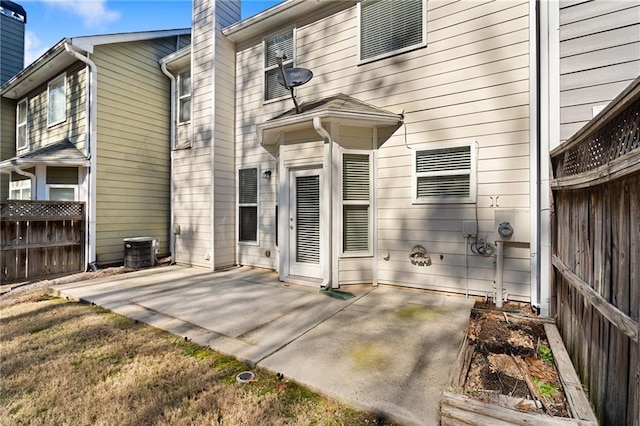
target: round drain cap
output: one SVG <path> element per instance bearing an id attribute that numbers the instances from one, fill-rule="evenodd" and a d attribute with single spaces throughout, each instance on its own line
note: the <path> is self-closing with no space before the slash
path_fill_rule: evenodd
<path id="1" fill-rule="evenodd" d="M 255 380 L 255 375 L 253 372 L 249 371 L 239 373 L 236 377 L 236 380 L 241 383 L 246 383 L 251 382 Z"/>

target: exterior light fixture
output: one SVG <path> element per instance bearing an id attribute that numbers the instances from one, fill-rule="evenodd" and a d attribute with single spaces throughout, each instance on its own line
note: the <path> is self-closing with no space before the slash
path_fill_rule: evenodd
<path id="1" fill-rule="evenodd" d="M 272 179 L 271 178 L 272 172 L 269 170 L 268 170 L 263 173 L 263 179 L 268 180 Z"/>

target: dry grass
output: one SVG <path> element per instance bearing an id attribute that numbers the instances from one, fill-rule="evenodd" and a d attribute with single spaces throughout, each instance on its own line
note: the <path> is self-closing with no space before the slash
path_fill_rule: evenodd
<path id="1" fill-rule="evenodd" d="M 271 374 L 255 370 L 257 381 L 245 385 L 234 380 L 238 373 L 250 369 L 247 365 L 164 332 L 92 306 L 46 297 L 42 288 L 0 309 L 0 424 L 61 425 L 276 425 L 299 424 L 339 425 L 383 424 L 382 420 L 374 415 L 356 412 L 287 380 L 279 381 Z"/>

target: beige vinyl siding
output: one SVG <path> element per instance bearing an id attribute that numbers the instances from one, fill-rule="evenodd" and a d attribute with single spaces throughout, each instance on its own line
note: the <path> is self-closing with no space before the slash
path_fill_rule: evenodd
<path id="1" fill-rule="evenodd" d="M 215 2 L 216 29 L 214 42 L 215 46 L 215 82 L 213 103 L 214 111 L 214 197 L 214 267 L 225 267 L 236 263 L 236 187 L 234 142 L 235 98 L 234 84 L 235 78 L 235 66 L 234 62 L 235 48 L 233 44 L 221 34 L 221 29 L 239 20 L 240 14 L 240 1 L 230 2 Z"/>
<path id="2" fill-rule="evenodd" d="M 193 8 L 192 79 L 192 116 L 193 138 L 191 148 L 174 151 L 175 224 L 180 227 L 180 234 L 176 236 L 176 248 L 175 259 L 179 263 L 211 267 L 221 267 L 235 264 L 235 178 L 233 140 L 234 93 L 233 88 L 234 73 L 233 60 L 234 46 L 220 34 L 220 29 L 240 19 L 240 6 L 238 1 L 216 2 L 203 0 L 194 2 Z"/>
<path id="3" fill-rule="evenodd" d="M 560 2 L 560 135 L 561 141 L 566 140 L 593 117 L 593 108 L 605 105 L 609 102 L 640 74 L 640 4 L 631 0 L 598 0 L 591 2 Z"/>
<path id="4" fill-rule="evenodd" d="M 16 139 L 16 102 L 12 100 L 4 98 L 0 98 L 0 160 L 5 160 L 11 158 L 15 155 Z M 0 173 L 0 200 L 6 200 L 9 196 L 9 175 L 5 173 Z"/>
<path id="5" fill-rule="evenodd" d="M 357 33 L 357 9 L 353 3 L 330 4 L 299 22 L 296 28 L 296 65 L 313 70 L 314 78 L 296 91 L 299 103 L 339 93 L 343 93 L 396 113 L 405 113 L 406 128 L 400 128 L 378 151 L 375 185 L 377 189 L 376 214 L 378 273 L 379 283 L 462 292 L 465 288 L 464 254 L 468 249 L 470 288 L 476 294 L 486 294 L 493 287 L 494 259 L 472 254 L 462 235 L 462 222 L 476 220 L 476 207 L 472 204 L 412 205 L 412 151 L 414 147 L 449 141 L 476 141 L 478 146 L 478 194 L 477 211 L 480 237 L 494 240 L 492 198 L 499 197 L 499 208 L 529 208 L 529 6 L 527 1 L 445 1 L 429 0 L 428 4 L 427 47 L 358 66 Z M 262 52 L 259 38 L 239 44 L 236 64 L 238 107 L 236 126 L 238 164 L 244 164 L 245 156 L 264 167 L 275 167 L 274 157 L 256 143 L 255 126 L 292 107 L 290 98 L 266 104 L 261 103 Z M 507 248 L 505 264 L 505 286 L 512 297 L 528 300 L 530 266 L 528 245 Z M 341 258 L 339 276 L 343 282 L 370 282 L 373 278 L 369 272 L 370 259 Z M 422 244 L 432 256 L 432 266 L 412 266 L 407 255 L 415 244 Z M 274 206 L 262 204 L 261 215 L 269 215 Z M 389 261 L 382 260 L 388 252 Z"/>
<path id="6" fill-rule="evenodd" d="M 163 39 L 112 44 L 96 46 L 92 59 L 98 67 L 97 140 L 96 248 L 97 262 L 101 264 L 119 262 L 123 259 L 123 239 L 133 237 L 152 237 L 160 242 L 159 255 L 169 254 L 169 207 L 170 97 L 169 82 L 157 66 L 159 59 L 173 52 L 177 46 L 175 37 Z"/>

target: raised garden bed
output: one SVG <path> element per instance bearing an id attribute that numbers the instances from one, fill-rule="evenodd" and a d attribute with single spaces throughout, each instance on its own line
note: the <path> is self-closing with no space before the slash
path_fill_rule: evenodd
<path id="1" fill-rule="evenodd" d="M 500 425 L 504 424 L 521 425 L 597 425 L 597 421 L 579 381 L 554 322 L 508 312 L 483 309 L 473 309 L 467 333 L 451 371 L 449 389 L 444 392 L 441 408 L 441 425 Z"/>

